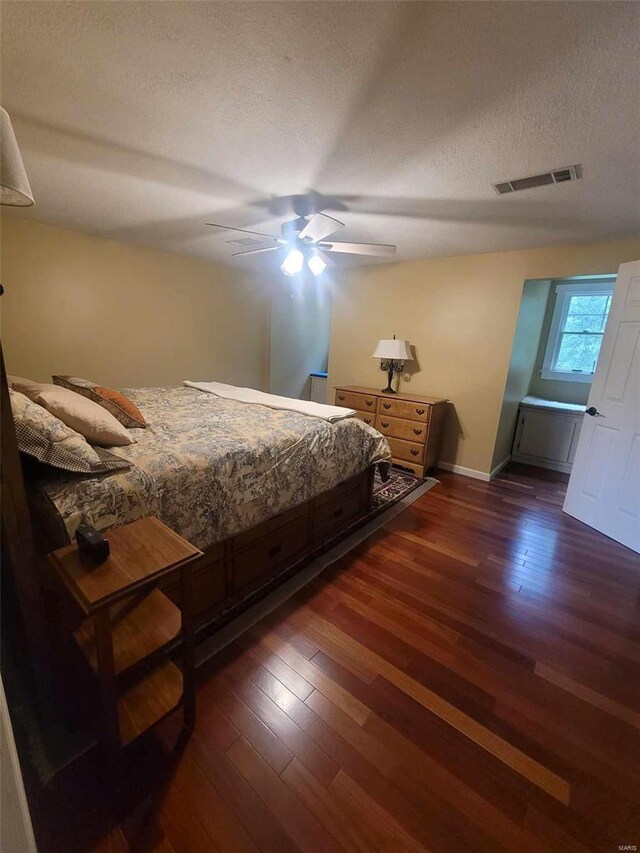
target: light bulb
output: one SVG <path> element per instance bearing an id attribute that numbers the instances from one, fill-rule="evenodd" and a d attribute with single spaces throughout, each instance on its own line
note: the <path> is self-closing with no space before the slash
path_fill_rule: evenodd
<path id="1" fill-rule="evenodd" d="M 304 259 L 303 253 L 297 249 L 293 249 L 288 253 L 281 266 L 282 272 L 289 276 L 293 276 L 302 270 Z"/>
<path id="2" fill-rule="evenodd" d="M 308 266 L 312 273 L 317 277 L 326 269 L 327 265 L 325 261 L 318 255 L 314 254 L 308 261 Z"/>

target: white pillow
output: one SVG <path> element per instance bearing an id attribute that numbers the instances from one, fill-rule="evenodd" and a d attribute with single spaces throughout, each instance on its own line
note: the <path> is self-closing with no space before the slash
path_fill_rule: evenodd
<path id="1" fill-rule="evenodd" d="M 15 388 L 43 407 L 69 427 L 82 435 L 91 443 L 107 447 L 128 445 L 134 443 L 127 429 L 121 425 L 115 417 L 100 405 L 73 391 L 54 385 L 31 383 L 24 390 L 20 386 Z"/>
<path id="2" fill-rule="evenodd" d="M 22 377 L 10 375 L 7 378 L 9 388 L 23 394 L 31 399 L 36 392 L 45 388 L 51 387 L 49 384 L 41 383 Z"/>

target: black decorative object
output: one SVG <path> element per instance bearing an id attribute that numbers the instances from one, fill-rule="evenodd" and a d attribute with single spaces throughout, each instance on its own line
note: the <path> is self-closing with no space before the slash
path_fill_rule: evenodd
<path id="1" fill-rule="evenodd" d="M 388 383 L 386 388 L 382 389 L 382 393 L 393 394 L 397 393 L 391 386 L 394 373 L 402 374 L 404 367 L 404 363 L 396 360 L 381 360 L 381 370 L 388 372 Z"/>
<path id="2" fill-rule="evenodd" d="M 76 530 L 76 538 L 79 551 L 91 561 L 97 564 L 105 561 L 109 557 L 110 551 L 109 541 L 96 529 L 85 523 L 81 523 Z"/>

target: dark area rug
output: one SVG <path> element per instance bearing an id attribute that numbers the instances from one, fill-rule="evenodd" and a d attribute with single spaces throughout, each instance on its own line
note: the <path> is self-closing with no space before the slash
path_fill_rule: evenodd
<path id="1" fill-rule="evenodd" d="M 378 468 L 376 469 L 373 492 L 373 497 L 372 514 L 377 514 L 377 511 L 388 508 L 387 506 L 400 500 L 424 482 L 423 478 L 417 478 L 414 474 L 394 467 L 391 470 L 389 478 L 386 482 L 382 482 Z"/>

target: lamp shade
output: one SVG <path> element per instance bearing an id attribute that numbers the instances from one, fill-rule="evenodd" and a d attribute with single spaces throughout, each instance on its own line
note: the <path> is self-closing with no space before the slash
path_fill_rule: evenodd
<path id="1" fill-rule="evenodd" d="M 380 339 L 372 357 L 379 359 L 400 361 L 404 362 L 413 360 L 413 359 L 408 341 L 399 339 Z"/>
<path id="2" fill-rule="evenodd" d="M 0 178 L 1 190 L 0 201 L 1 205 L 18 206 L 30 206 L 34 204 L 34 199 L 26 172 L 8 113 L 0 106 Z"/>

